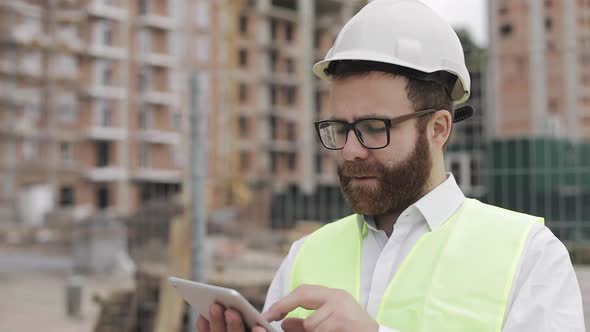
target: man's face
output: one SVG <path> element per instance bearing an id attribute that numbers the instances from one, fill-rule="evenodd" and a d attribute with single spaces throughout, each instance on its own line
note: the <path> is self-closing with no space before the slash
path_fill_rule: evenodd
<path id="1" fill-rule="evenodd" d="M 337 154 L 338 171 L 342 190 L 350 206 L 356 213 L 374 216 L 392 213 L 399 213 L 419 199 L 423 194 L 432 166 L 429 144 L 425 130 L 419 131 L 416 126 L 417 118 L 403 123 L 390 130 L 390 144 L 383 149 L 371 150 L 362 146 L 353 132 L 349 131 L 347 143 Z M 330 108 L 332 117 L 351 122 L 362 118 L 373 117 L 390 118 L 415 111 L 405 91 L 406 79 L 377 73 L 372 73 L 366 76 L 337 80 L 332 83 Z"/>

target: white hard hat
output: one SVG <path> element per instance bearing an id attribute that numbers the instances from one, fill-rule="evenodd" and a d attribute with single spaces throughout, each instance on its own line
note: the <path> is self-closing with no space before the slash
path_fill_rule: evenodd
<path id="1" fill-rule="evenodd" d="M 453 28 L 432 9 L 420 1 L 416 0 L 375 0 L 367 5 L 345 24 L 340 32 L 333 46 L 328 52 L 324 59 L 313 66 L 313 71 L 320 79 L 329 79 L 329 74 L 326 70 L 330 62 L 338 60 L 358 60 L 373 61 L 392 64 L 426 73 L 444 71 L 458 77 L 451 92 L 452 101 L 456 104 L 466 101 L 470 94 L 470 76 L 465 64 L 463 49 L 459 39 Z"/>

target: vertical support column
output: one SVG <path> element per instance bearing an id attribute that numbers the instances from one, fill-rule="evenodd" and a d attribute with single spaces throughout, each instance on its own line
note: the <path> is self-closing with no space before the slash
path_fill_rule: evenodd
<path id="1" fill-rule="evenodd" d="M 564 26 L 564 34 L 563 38 L 565 51 L 564 58 L 564 70 L 566 89 L 565 87 L 566 99 L 567 120 L 568 136 L 572 141 L 577 139 L 578 135 L 578 127 L 577 123 L 578 119 L 578 86 L 577 82 L 578 75 L 577 44 L 576 39 L 577 35 L 576 26 L 578 21 L 576 18 L 578 14 L 576 8 L 576 0 L 563 0 L 563 15 L 562 19 Z"/>
<path id="2" fill-rule="evenodd" d="M 207 109 L 203 107 L 204 89 L 207 91 L 203 83 L 208 85 L 208 82 L 204 82 L 200 74 L 193 73 L 190 78 L 191 104 L 190 124 L 191 126 L 190 141 L 191 171 L 191 219 L 191 279 L 200 282 L 206 282 L 206 265 L 205 261 L 206 257 L 205 250 L 207 209 L 206 204 L 206 182 L 208 154 L 207 117 Z M 194 311 L 190 311 L 190 330 L 194 329 L 197 318 Z"/>
<path id="3" fill-rule="evenodd" d="M 120 102 L 117 108 L 121 121 L 121 127 L 124 133 L 122 140 L 117 143 L 120 148 L 118 149 L 119 155 L 120 166 L 123 170 L 123 177 L 119 181 L 117 185 L 117 211 L 123 215 L 127 215 L 131 212 L 130 205 L 130 178 L 129 147 L 130 143 L 129 126 L 129 114 L 133 106 L 131 99 L 130 70 L 131 42 L 130 38 L 131 32 L 131 24 L 129 19 L 119 21 L 120 29 L 121 45 L 125 50 L 126 56 L 122 59 L 120 64 L 121 68 L 120 84 L 125 88 L 125 92 L 126 98 Z M 131 6 L 129 0 L 125 0 L 121 4 L 126 10 L 131 18 Z"/>
<path id="4" fill-rule="evenodd" d="M 258 172 L 268 183 L 268 174 L 271 174 L 271 160 L 269 150 L 266 148 L 271 138 L 271 133 L 269 121 L 270 109 L 270 99 L 269 86 L 268 82 L 261 82 L 257 86 L 258 91 L 257 98 L 258 117 L 257 117 L 259 129 L 257 138 L 258 140 L 257 144 L 262 151 L 257 157 L 259 161 Z M 270 0 L 258 0 L 256 3 L 256 10 L 258 14 L 257 25 L 257 32 L 256 37 L 258 45 L 268 45 L 271 43 L 270 20 L 265 14 L 270 10 L 271 4 Z M 260 56 L 260 71 L 263 77 L 271 77 L 270 54 L 269 48 L 262 48 Z"/>
<path id="5" fill-rule="evenodd" d="M 16 198 L 18 193 L 16 183 L 16 141 L 17 137 L 11 129 L 5 136 L 5 140 L 2 144 L 2 186 L 0 202 L 0 216 L 5 220 L 12 221 L 16 221 L 17 217 L 17 203 Z M 3 95 L 8 101 L 3 116 L 7 123 L 14 123 L 15 119 L 16 102 L 15 97 L 17 94 L 17 80 L 12 77 L 8 80 L 9 92 Z M 17 52 L 15 48 L 9 46 L 5 51 L 8 55 L 8 62 L 12 69 L 16 71 L 18 59 L 17 58 Z M 9 7 L 4 9 L 6 17 L 0 18 L 8 22 L 7 26 L 11 27 L 15 26 L 16 16 L 15 9 Z M 10 129 L 6 128 L 7 132 Z"/>
<path id="6" fill-rule="evenodd" d="M 547 117 L 547 88 L 546 83 L 547 79 L 546 70 L 545 46 L 546 42 L 544 20 L 544 2 L 536 0 L 529 0 L 529 46 L 530 71 L 531 101 L 531 114 L 533 127 L 532 136 L 541 136 L 547 133 L 547 128 L 546 121 Z"/>
<path id="7" fill-rule="evenodd" d="M 488 1 L 488 26 L 490 39 L 487 58 L 486 79 L 485 83 L 487 88 L 482 90 L 485 106 L 486 104 L 486 111 L 484 115 L 486 126 L 484 126 L 484 136 L 488 141 L 499 135 L 498 129 L 501 119 L 501 113 L 498 106 L 502 104 L 501 100 L 502 96 L 499 88 L 500 74 L 498 70 L 501 50 L 498 40 L 498 22 L 497 18 L 498 8 L 498 1 Z"/>
<path id="8" fill-rule="evenodd" d="M 299 68 L 301 80 L 301 111 L 302 115 L 299 123 L 300 143 L 299 154 L 301 158 L 301 169 L 302 181 L 301 186 L 303 193 L 310 193 L 315 189 L 316 181 L 314 174 L 314 157 L 316 149 L 314 145 L 313 134 L 313 124 L 315 113 L 315 105 L 314 101 L 315 83 L 314 77 L 311 69 L 314 59 L 314 50 L 315 10 L 315 0 L 300 0 L 299 5 L 299 21 L 300 57 L 300 64 Z"/>
<path id="9" fill-rule="evenodd" d="M 236 163 L 235 155 L 237 151 L 236 147 L 235 134 L 233 117 L 235 117 L 236 102 L 235 93 L 237 56 L 238 50 L 235 46 L 237 45 L 237 31 L 236 22 L 238 17 L 237 12 L 238 3 L 233 0 L 222 0 L 217 2 L 216 14 L 218 18 L 217 24 L 220 37 L 217 42 L 218 48 L 218 59 L 216 64 L 220 69 L 216 72 L 219 92 L 219 98 L 217 102 L 217 120 L 216 128 L 225 128 L 216 132 L 216 149 L 218 154 L 216 166 L 217 177 L 217 183 L 221 190 L 225 192 L 232 190 L 231 183 L 234 179 Z M 227 194 L 225 200 L 222 204 L 233 203 L 227 201 Z"/>
<path id="10" fill-rule="evenodd" d="M 578 85 L 578 61 L 577 57 L 578 53 L 577 42 L 577 18 L 580 13 L 575 0 L 563 0 L 563 14 L 562 18 L 564 26 L 564 34 L 563 38 L 565 51 L 564 58 L 565 92 L 567 116 L 567 133 L 568 137 L 575 147 L 574 160 L 575 170 L 575 183 L 579 184 L 583 183 L 581 168 L 581 164 L 582 155 L 579 150 L 581 146 L 575 143 L 580 141 L 578 131 L 579 110 L 578 105 L 579 90 Z M 584 236 L 583 221 L 583 196 L 579 194 L 575 196 L 574 205 L 573 217 L 575 225 L 573 236 L 576 241 L 583 240 Z"/>
<path id="11" fill-rule="evenodd" d="M 61 91 L 56 88 L 56 84 L 55 71 L 51 69 L 51 63 L 56 55 L 57 49 L 52 44 L 45 49 L 43 56 L 43 74 L 46 78 L 44 89 L 44 106 L 47 117 L 47 147 L 48 159 L 45 164 L 46 169 L 47 183 L 50 189 L 52 202 L 55 206 L 58 201 L 58 192 L 57 188 L 58 180 L 58 169 L 60 166 L 58 158 L 58 151 L 61 138 L 59 136 L 56 130 L 56 125 L 59 109 L 57 101 Z M 51 0 L 46 3 L 46 24 L 45 28 L 49 38 L 53 41 L 56 35 L 56 14 L 58 4 L 55 0 Z"/>

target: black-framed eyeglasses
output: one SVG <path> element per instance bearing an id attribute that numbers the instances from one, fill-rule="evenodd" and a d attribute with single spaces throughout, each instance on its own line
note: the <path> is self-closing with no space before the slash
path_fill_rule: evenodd
<path id="1" fill-rule="evenodd" d="M 349 131 L 353 130 L 360 143 L 367 149 L 382 149 L 389 145 L 390 141 L 390 129 L 395 126 L 408 120 L 436 112 L 438 109 L 429 109 L 401 115 L 393 118 L 367 118 L 359 119 L 351 123 L 343 120 L 324 120 L 315 122 L 315 128 L 324 147 L 331 150 L 339 150 L 343 149 L 347 141 Z"/>

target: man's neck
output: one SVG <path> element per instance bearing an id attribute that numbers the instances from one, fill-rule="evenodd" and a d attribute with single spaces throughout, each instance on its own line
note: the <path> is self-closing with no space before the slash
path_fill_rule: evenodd
<path id="1" fill-rule="evenodd" d="M 374 216 L 375 223 L 377 228 L 384 231 L 387 237 L 390 237 L 393 231 L 394 226 L 400 215 L 404 211 L 398 211 L 398 212 L 387 214 L 382 215 Z M 438 172 L 431 177 L 427 182 L 423 194 L 418 197 L 416 201 L 417 201 L 433 190 L 441 184 L 446 180 L 446 175 L 443 168 L 442 172 Z"/>
<path id="2" fill-rule="evenodd" d="M 389 238 L 392 234 L 394 225 L 397 220 L 398 219 L 401 212 L 400 213 L 396 213 L 377 216 L 375 216 L 375 223 L 377 228 L 385 232 L 387 237 Z"/>

